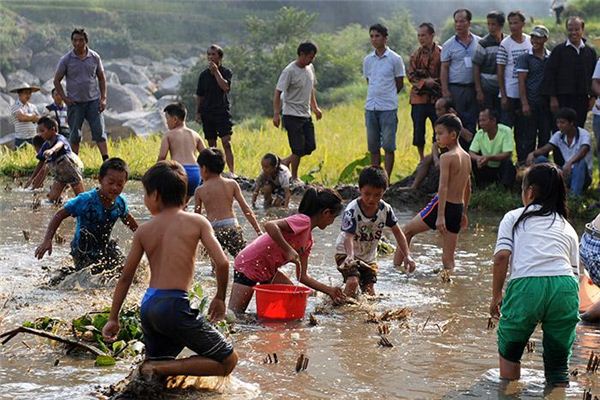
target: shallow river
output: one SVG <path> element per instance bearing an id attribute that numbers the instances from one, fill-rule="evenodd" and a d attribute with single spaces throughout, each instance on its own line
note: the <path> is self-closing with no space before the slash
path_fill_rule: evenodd
<path id="1" fill-rule="evenodd" d="M 316 315 L 320 323 L 312 328 L 306 321 L 283 324 L 248 323 L 239 325 L 233 337 L 240 359 L 233 378 L 219 398 L 376 399 L 384 398 L 435 399 L 487 398 L 492 399 L 527 398 L 581 398 L 584 389 L 589 388 L 600 396 L 600 379 L 584 372 L 590 352 L 599 348 L 600 332 L 596 327 L 580 325 L 570 368 L 579 370 L 569 389 L 550 392 L 544 388 L 541 337 L 539 331 L 534 335 L 535 351 L 524 356 L 522 380 L 506 387 L 499 384 L 495 332 L 487 329 L 488 307 L 491 290 L 491 258 L 500 216 L 486 217 L 472 213 L 469 230 L 460 235 L 457 253 L 457 265 L 452 283 L 442 283 L 434 272 L 441 264 L 440 240 L 435 233 L 426 233 L 413 240 L 412 251 L 419 269 L 410 278 L 393 268 L 391 257 L 380 258 L 379 282 L 375 285 L 380 298 L 368 302 L 368 307 L 379 312 L 392 308 L 409 307 L 414 311 L 407 324 L 392 322 L 389 338 L 394 348 L 380 347 L 376 324 L 367 323 L 364 307 L 344 306 Z M 41 288 L 50 273 L 70 261 L 68 251 L 75 220 L 67 219 L 58 232 L 67 239 L 63 245 L 55 245 L 53 254 L 38 262 L 32 255 L 56 209 L 45 203 L 37 210 L 31 211 L 33 193 L 20 190 L 5 191 L 6 181 L 2 181 L 0 195 L 0 331 L 9 330 L 26 320 L 45 315 L 69 319 L 110 305 L 112 289 L 60 291 Z M 119 380 L 129 372 L 130 364 L 120 360 L 115 367 L 96 368 L 92 358 L 65 356 L 62 346 L 50 347 L 41 339 L 20 335 L 0 349 L 0 399 L 92 399 L 97 390 Z M 309 274 L 327 283 L 341 283 L 341 277 L 334 267 L 333 247 L 340 223 L 339 219 L 325 231 L 314 230 L 315 245 L 309 261 Z M 143 221 L 148 215 L 143 205 L 140 182 L 129 182 L 125 190 L 133 215 Z M 207 261 L 198 261 L 197 278 L 210 293 L 215 285 Z M 114 233 L 125 251 L 132 234 L 118 221 Z M 401 223 L 409 221 L 418 205 L 411 205 L 396 210 Z M 295 373 L 296 359 L 301 352 L 310 358 L 307 371 Z M 310 297 L 307 313 L 327 303 L 323 295 Z M 145 287 L 141 283 L 131 290 L 127 301 L 138 303 Z M 266 353 L 278 354 L 279 364 L 263 364 Z M 255 237 L 248 223 L 242 220 L 247 240 Z M 277 216 L 258 211 L 261 221 Z M 24 239 L 23 230 L 30 231 L 30 241 Z M 255 313 L 254 300 L 248 312 Z"/>

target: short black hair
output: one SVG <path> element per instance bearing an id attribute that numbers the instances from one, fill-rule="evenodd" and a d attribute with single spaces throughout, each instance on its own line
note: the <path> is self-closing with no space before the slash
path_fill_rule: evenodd
<path id="1" fill-rule="evenodd" d="M 99 172 L 99 176 L 101 179 L 106 176 L 109 170 L 114 170 L 120 172 L 125 172 L 128 179 L 129 173 L 129 169 L 127 164 L 122 158 L 112 157 L 103 162 L 100 168 Z"/>
<path id="2" fill-rule="evenodd" d="M 456 19 L 456 15 L 462 12 L 465 12 L 466 16 L 466 19 L 470 22 L 472 19 L 472 13 L 469 9 L 461 8 L 459 9 L 458 9 L 453 13 L 453 17 L 454 21 Z"/>
<path id="3" fill-rule="evenodd" d="M 158 194 L 163 205 L 180 207 L 184 205 L 187 193 L 187 175 L 182 165 L 176 161 L 170 160 L 164 160 L 158 162 L 147 171 L 142 178 L 142 183 L 147 194 L 159 193 Z"/>
<path id="4" fill-rule="evenodd" d="M 494 19 L 500 26 L 504 26 L 505 22 L 505 15 L 503 12 L 499 11 L 492 11 L 487 14 L 486 19 Z"/>
<path id="5" fill-rule="evenodd" d="M 373 30 L 379 33 L 384 37 L 388 37 L 388 29 L 383 24 L 379 23 L 372 25 L 369 28 L 369 32 L 373 31 Z"/>
<path id="6" fill-rule="evenodd" d="M 50 130 L 55 129 L 53 130 L 58 131 L 58 123 L 52 118 L 48 116 L 43 116 L 38 120 L 37 124 L 45 127 Z"/>
<path id="7" fill-rule="evenodd" d="M 498 112 L 493 108 L 489 107 L 485 107 L 479 112 L 487 112 L 487 113 L 490 118 L 495 120 L 498 121 Z"/>
<path id="8" fill-rule="evenodd" d="M 562 119 L 572 123 L 576 123 L 577 121 L 577 114 L 575 110 L 572 108 L 564 107 L 559 109 L 555 116 L 555 119 Z"/>
<path id="9" fill-rule="evenodd" d="M 456 133 L 457 137 L 460 133 L 463 127 L 460 119 L 456 115 L 452 114 L 444 114 L 437 119 L 434 125 L 436 126 L 441 125 L 445 126 L 448 130 Z"/>
<path id="10" fill-rule="evenodd" d="M 176 102 L 178 103 L 173 103 L 166 106 L 163 111 L 171 116 L 175 117 L 183 121 L 185 121 L 187 114 L 187 110 L 186 106 L 182 103 L 180 102 Z"/>
<path id="11" fill-rule="evenodd" d="M 565 27 L 568 31 L 568 26 L 569 22 L 573 21 L 577 21 L 581 23 L 581 26 L 583 30 L 585 27 L 585 22 L 583 18 L 579 16 L 571 16 L 566 20 L 565 25 Z"/>
<path id="12" fill-rule="evenodd" d="M 202 150 L 198 155 L 197 162 L 200 167 L 204 166 L 211 172 L 218 174 L 222 173 L 224 169 L 225 165 L 225 160 L 223 152 L 219 149 L 215 147 L 211 147 Z"/>
<path id="13" fill-rule="evenodd" d="M 297 49 L 297 55 L 314 53 L 315 55 L 318 51 L 318 49 L 316 44 L 310 41 L 308 41 L 300 43 Z"/>
<path id="14" fill-rule="evenodd" d="M 208 49 L 209 50 L 215 50 L 221 59 L 223 58 L 224 54 L 223 50 L 219 45 L 215 44 L 211 44 Z"/>
<path id="15" fill-rule="evenodd" d="M 525 22 L 526 20 L 526 18 L 523 12 L 519 10 L 514 10 L 516 11 L 512 11 L 507 15 L 507 19 L 509 19 L 512 17 L 517 17 L 522 21 L 520 22 Z"/>
<path id="16" fill-rule="evenodd" d="M 39 148 L 43 145 L 45 141 L 43 137 L 41 136 L 36 134 L 32 139 L 32 144 L 34 147 L 35 148 Z"/>
<path id="17" fill-rule="evenodd" d="M 429 34 L 435 34 L 435 30 L 433 24 L 429 22 L 423 22 L 417 27 L 419 28 L 426 27 L 428 30 Z"/>
<path id="18" fill-rule="evenodd" d="M 88 34 L 85 30 L 85 28 L 77 28 L 73 30 L 71 34 L 71 40 L 73 40 L 74 35 L 79 34 L 79 35 L 83 35 L 85 41 L 87 44 L 89 40 L 88 35 Z"/>
<path id="19" fill-rule="evenodd" d="M 385 170 L 379 166 L 368 166 L 363 169 L 360 174 L 358 182 L 359 188 L 361 188 L 368 185 L 369 186 L 386 190 L 388 187 L 388 178 L 387 174 Z"/>

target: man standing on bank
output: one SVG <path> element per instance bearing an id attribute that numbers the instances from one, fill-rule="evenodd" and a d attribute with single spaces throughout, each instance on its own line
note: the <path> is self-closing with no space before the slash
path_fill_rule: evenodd
<path id="1" fill-rule="evenodd" d="M 384 148 L 385 156 L 385 169 L 391 182 L 396 143 L 398 95 L 404 84 L 405 68 L 402 57 L 387 47 L 388 29 L 379 23 L 369 27 L 369 32 L 371 43 L 375 50 L 364 58 L 363 65 L 363 74 L 368 84 L 368 89 L 365 110 L 368 150 L 371 155 L 371 165 L 379 166 L 381 162 L 380 148 Z"/>
<path id="2" fill-rule="evenodd" d="M 292 184 L 298 184 L 298 170 L 301 157 L 311 154 L 316 148 L 315 133 L 310 111 L 315 113 L 317 120 L 321 119 L 322 113 L 316 101 L 315 88 L 315 72 L 312 63 L 318 50 L 316 45 L 311 42 L 302 42 L 297 49 L 297 59 L 286 66 L 282 72 L 277 83 L 273 99 L 273 125 L 279 128 L 282 114 L 284 128 L 286 129 L 292 154 L 280 162 L 291 167 L 292 179 Z"/>
<path id="3" fill-rule="evenodd" d="M 61 96 L 68 107 L 67 116 L 70 133 L 69 140 L 73 151 L 78 155 L 81 138 L 81 130 L 84 120 L 88 121 L 92 135 L 92 139 L 97 145 L 103 160 L 109 159 L 107 147 L 104 119 L 102 113 L 106 109 L 107 93 L 107 88 L 103 65 L 99 54 L 88 47 L 88 35 L 84 28 L 79 28 L 72 31 L 71 38 L 73 49 L 63 56 L 58 63 L 54 78 L 54 86 L 57 93 Z M 62 78 L 66 78 L 66 95 L 61 84 Z"/>
<path id="4" fill-rule="evenodd" d="M 196 94 L 197 106 L 196 121 L 202 124 L 205 136 L 208 143 L 208 147 L 217 147 L 217 137 L 221 137 L 226 163 L 231 174 L 235 175 L 234 157 L 231 144 L 232 126 L 233 127 L 228 96 L 231 88 L 232 71 L 222 66 L 222 61 L 224 53 L 222 48 L 216 44 L 212 44 L 207 50 L 208 66 L 199 76 Z"/>

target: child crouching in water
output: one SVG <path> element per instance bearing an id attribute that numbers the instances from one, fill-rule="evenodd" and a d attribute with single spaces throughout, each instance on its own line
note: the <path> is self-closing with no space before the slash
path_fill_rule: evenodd
<path id="1" fill-rule="evenodd" d="M 109 319 L 102 331 L 105 340 L 114 341 L 119 333 L 118 316 L 142 256 L 146 254 L 149 261 L 151 274 L 149 286 L 141 302 L 141 320 L 146 348 L 146 360 L 140 368 L 141 375 L 146 377 L 181 375 L 204 376 L 228 376 L 234 368 L 238 357 L 231 344 L 203 317 L 198 318 L 196 309 L 191 311 L 187 293 L 192 284 L 198 241 L 202 243 L 215 265 L 217 284 L 217 292 L 208 309 L 209 319 L 214 322 L 225 316 L 225 299 L 228 280 L 228 261 L 212 231 L 210 224 L 203 216 L 182 211 L 186 204 L 187 176 L 181 164 L 174 161 L 161 161 L 147 171 L 142 179 L 145 205 L 153 216 L 151 220 L 139 227 L 134 236 L 131 249 L 121 276 L 115 290 Z M 185 346 L 198 354 L 191 357 L 175 359 Z"/>
<path id="2" fill-rule="evenodd" d="M 363 169 L 360 174 L 358 183 L 359 185 L 360 197 L 352 201 L 346 206 L 342 219 L 341 231 L 336 242 L 336 251 L 335 260 L 346 284 L 344 292 L 345 296 L 354 296 L 359 285 L 363 293 L 375 295 L 374 285 L 377 281 L 378 266 L 376 261 L 377 255 L 377 246 L 383 235 L 384 227 L 391 228 L 397 243 L 397 248 L 394 263 L 398 265 L 403 263 L 408 273 L 415 270 L 415 263 L 410 256 L 407 241 L 397 222 L 397 219 L 391 206 L 382 200 L 384 194 L 388 186 L 388 180 L 386 172 L 380 167 L 371 166 Z"/>
<path id="3" fill-rule="evenodd" d="M 259 193 L 262 193 L 264 197 L 264 207 L 266 208 L 271 206 L 287 208 L 291 197 L 290 185 L 291 177 L 291 173 L 285 165 L 282 165 L 279 157 L 272 153 L 268 153 L 263 156 L 261 163 L 262 172 L 256 180 L 252 200 L 252 207 L 256 207 L 256 203 Z"/>
<path id="4" fill-rule="evenodd" d="M 342 209 L 342 199 L 335 190 L 309 187 L 305 193 L 299 206 L 298 213 L 287 218 L 270 221 L 264 224 L 265 233 L 251 243 L 235 257 L 234 268 L 234 280 L 228 308 L 237 313 L 244 313 L 253 295 L 253 285 L 267 283 L 292 284 L 289 278 L 277 270 L 290 261 L 296 265 L 296 276 L 301 283 L 311 288 L 329 295 L 337 303 L 343 302 L 345 296 L 340 288 L 328 286 L 310 277 L 307 272 L 308 258 L 313 244 L 312 230 L 317 227 L 323 229 L 332 224 Z"/>
<path id="5" fill-rule="evenodd" d="M 562 173 L 556 166 L 549 164 L 538 164 L 529 169 L 522 183 L 522 199 L 524 207 L 507 212 L 500 223 L 494 257 L 493 276 L 493 295 L 490 306 L 490 316 L 500 318 L 497 334 L 500 374 L 501 379 L 516 380 L 520 378 L 522 354 L 538 323 L 543 331 L 543 355 L 545 376 L 548 384 L 556 386 L 566 386 L 570 380 L 568 364 L 576 334 L 576 326 L 579 320 L 578 310 L 579 306 L 578 285 L 574 272 L 579 266 L 578 236 L 567 220 L 566 190 Z M 504 296 L 502 290 L 509 267 L 510 276 Z"/>

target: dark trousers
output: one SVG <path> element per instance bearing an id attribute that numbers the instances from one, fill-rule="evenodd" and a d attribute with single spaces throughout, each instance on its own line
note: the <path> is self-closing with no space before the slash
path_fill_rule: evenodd
<path id="1" fill-rule="evenodd" d="M 413 146 L 424 146 L 426 140 L 425 136 L 426 132 L 426 125 L 427 119 L 429 119 L 433 128 L 437 117 L 434 104 L 415 104 L 411 106 L 411 116 L 413 124 Z"/>
<path id="2" fill-rule="evenodd" d="M 514 134 L 516 147 L 517 157 L 519 162 L 525 161 L 528 154 L 538 148 L 546 144 L 550 138 L 552 130 L 552 116 L 549 105 L 548 100 L 543 100 L 538 104 L 530 103 L 531 114 L 528 116 L 523 115 L 522 112 L 518 112 L 516 118 Z"/>
<path id="3" fill-rule="evenodd" d="M 498 89 L 483 89 L 484 97 L 484 106 L 480 107 L 480 111 L 486 108 L 490 108 L 496 111 L 497 115 L 501 115 L 501 108 L 500 99 L 498 96 Z"/>
<path id="4" fill-rule="evenodd" d="M 557 96 L 560 108 L 567 107 L 571 108 L 575 110 L 577 114 L 577 125 L 583 128 L 586 122 L 589 104 L 589 99 L 587 94 L 583 95 L 577 94 L 559 95 Z"/>
<path id="5" fill-rule="evenodd" d="M 472 168 L 475 180 L 475 185 L 479 188 L 483 188 L 494 183 L 499 183 L 508 188 L 512 187 L 516 178 L 516 169 L 512 162 L 511 158 L 501 161 L 500 166 L 495 168 L 487 166 L 478 169 L 476 161 L 472 161 Z"/>
<path id="6" fill-rule="evenodd" d="M 474 134 L 476 131 L 476 125 L 478 118 L 479 107 L 477 102 L 475 88 L 473 84 L 466 85 L 460 84 L 455 84 L 449 83 L 449 90 L 457 112 L 460 119 L 464 127 Z"/>

